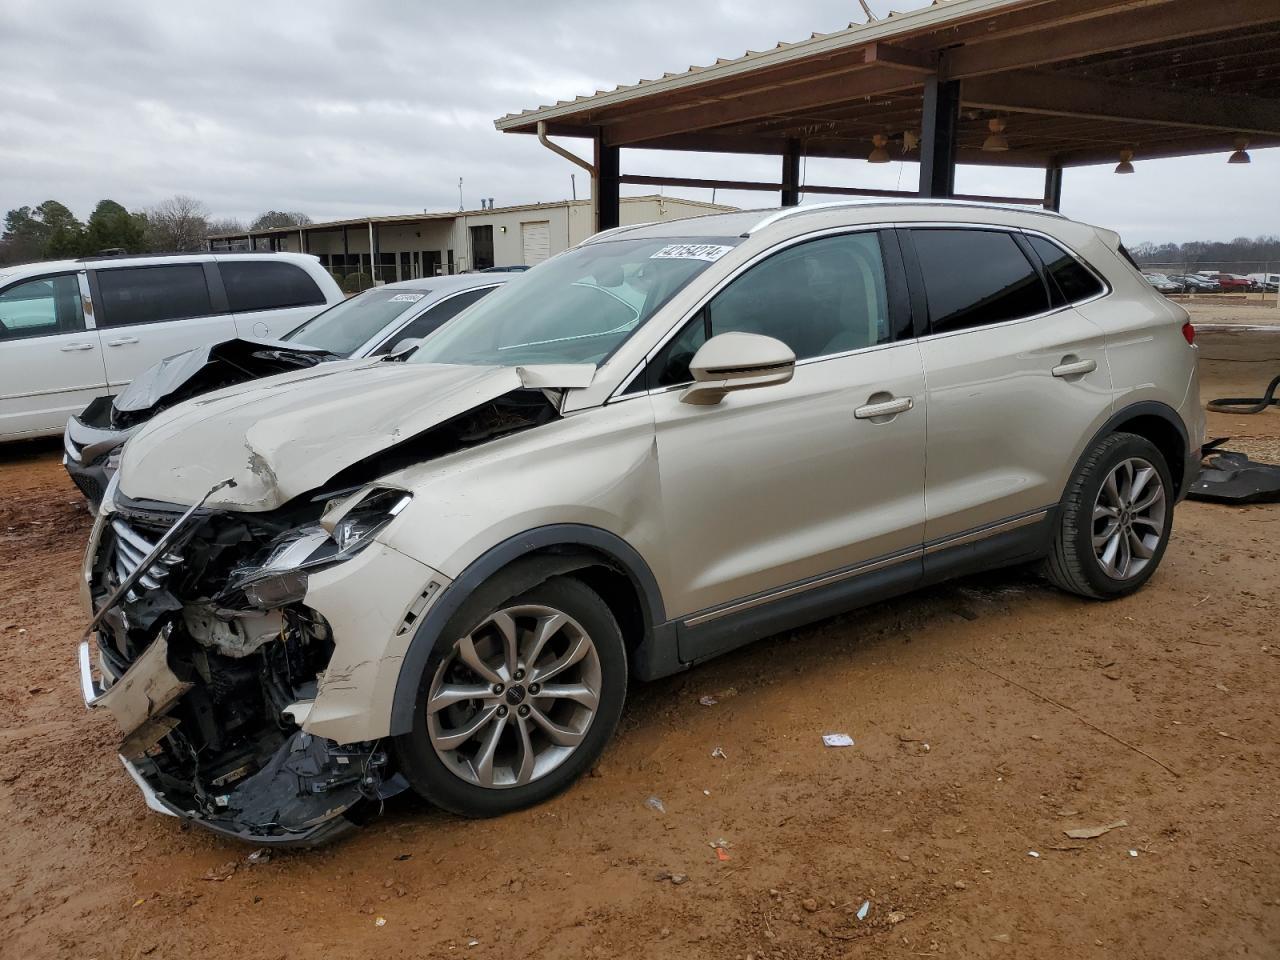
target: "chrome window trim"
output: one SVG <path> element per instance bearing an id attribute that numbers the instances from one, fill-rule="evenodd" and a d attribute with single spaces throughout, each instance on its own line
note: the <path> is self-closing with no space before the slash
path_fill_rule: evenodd
<path id="1" fill-rule="evenodd" d="M 696 302 L 695 306 L 688 311 L 664 333 L 659 342 L 649 350 L 605 400 L 605 404 L 637 396 L 645 396 L 687 386 L 690 382 L 626 394 L 627 389 L 662 349 L 721 291 L 748 270 L 766 258 L 804 242 L 829 236 L 884 231 L 893 227 L 888 224 L 878 223 L 829 227 L 790 237 L 758 253 L 725 276 Z M 824 360 L 880 348 L 900 345 L 914 339 L 909 337 L 902 340 L 896 340 L 835 354 L 826 354 L 797 361 L 797 366 L 820 360 Z"/>

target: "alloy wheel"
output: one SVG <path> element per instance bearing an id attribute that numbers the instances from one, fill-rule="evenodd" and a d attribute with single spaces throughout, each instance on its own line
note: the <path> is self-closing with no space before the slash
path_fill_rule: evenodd
<path id="1" fill-rule="evenodd" d="M 456 643 L 433 676 L 426 703 L 428 737 L 438 757 L 453 774 L 470 783 L 485 788 L 512 788 L 536 781 L 564 763 L 584 739 L 597 711 L 601 686 L 601 660 L 592 638 L 578 622 L 563 612 L 544 605 L 528 604 L 505 608 L 494 613 Z"/>
<path id="2" fill-rule="evenodd" d="M 1132 457 L 1121 462 L 1109 473 L 1096 497 L 1092 517 L 1092 544 L 1095 555 L 1104 572 L 1115 580 L 1127 580 L 1139 575 L 1154 557 L 1164 532 L 1167 498 L 1158 470 L 1144 458 Z"/>

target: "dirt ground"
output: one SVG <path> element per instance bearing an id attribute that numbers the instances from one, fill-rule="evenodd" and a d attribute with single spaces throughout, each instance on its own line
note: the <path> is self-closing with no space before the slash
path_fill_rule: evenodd
<path id="1" fill-rule="evenodd" d="M 633 688 L 620 733 L 596 773 L 551 803 L 491 822 L 464 822 L 399 797 L 373 823 L 336 847 L 248 861 L 249 849 L 148 811 L 114 755 L 110 718 L 87 715 L 78 694 L 73 649 L 84 622 L 75 585 L 88 516 L 59 465 L 56 442 L 0 449 L 0 890 L 0 956 L 19 958 L 239 957 L 243 960 L 430 957 L 823 958 L 852 957 L 1203 958 L 1280 956 L 1280 751 L 1276 707 L 1280 699 L 1280 506 L 1181 505 L 1163 568 L 1140 594 L 1106 605 L 1058 594 L 1026 572 L 1007 571 L 946 585 L 771 639 L 675 678 Z M 1204 397 L 1257 393 L 1280 366 L 1280 334 L 1206 337 L 1204 369 Z M 1212 416 L 1209 434 L 1248 437 L 1256 450 L 1277 448 L 1280 409 L 1252 417 Z M 1065 829 L 1126 823 L 1095 839 L 1069 840 Z M 822 734 L 848 732 L 854 747 L 824 748 Z"/>

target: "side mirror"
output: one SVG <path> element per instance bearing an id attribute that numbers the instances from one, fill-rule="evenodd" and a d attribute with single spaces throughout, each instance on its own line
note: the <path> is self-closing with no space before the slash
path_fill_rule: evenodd
<path id="1" fill-rule="evenodd" d="M 730 332 L 711 337 L 697 352 L 690 363 L 690 369 L 695 382 L 682 393 L 680 401 L 695 404 L 716 404 L 729 392 L 785 383 L 792 379 L 795 365 L 795 354 L 783 342 L 771 337 L 748 333 Z"/>
<path id="2" fill-rule="evenodd" d="M 424 340 L 421 338 L 412 338 L 403 338 L 395 344 L 388 353 L 394 357 L 411 352 L 419 347 Z"/>

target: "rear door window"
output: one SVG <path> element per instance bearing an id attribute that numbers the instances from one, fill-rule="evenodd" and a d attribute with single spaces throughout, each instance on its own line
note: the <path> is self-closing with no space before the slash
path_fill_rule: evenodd
<path id="1" fill-rule="evenodd" d="M 1034 235 L 1027 235 L 1026 239 L 1043 264 L 1050 283 L 1050 293 L 1055 307 L 1087 300 L 1103 292 L 1105 288 L 1099 279 L 1074 256 L 1049 239 Z"/>
<path id="2" fill-rule="evenodd" d="M 301 268 L 294 264 L 278 261 L 227 260 L 217 263 L 232 312 L 239 313 L 325 304 L 324 296 L 315 281 Z"/>
<path id="3" fill-rule="evenodd" d="M 973 328 L 1032 316 L 1050 309 L 1048 293 L 1039 273 L 1009 233 L 996 230 L 929 228 L 911 230 L 910 234 L 924 281 L 931 333 L 940 333 Z"/>
<path id="4" fill-rule="evenodd" d="M 74 273 L 40 278 L 16 284 L 0 292 L 0 341 L 22 339 L 83 331 L 85 327 L 78 279 Z"/>
<path id="5" fill-rule="evenodd" d="M 99 320 L 107 328 L 185 319 L 213 314 L 204 265 L 198 262 L 156 266 L 102 269 L 96 271 L 96 282 L 100 301 Z"/>

